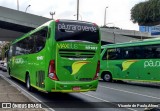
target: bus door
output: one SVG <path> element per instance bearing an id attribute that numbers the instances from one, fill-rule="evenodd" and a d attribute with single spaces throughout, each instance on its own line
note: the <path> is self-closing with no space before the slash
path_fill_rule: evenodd
<path id="1" fill-rule="evenodd" d="M 121 56 L 119 48 L 108 48 L 106 52 L 107 52 L 106 56 L 107 60 L 106 64 L 107 62 L 107 69 L 109 69 L 109 70 L 112 74 L 112 78 L 121 78 L 122 74 L 121 76 L 121 72 L 122 68 L 121 63 L 122 60 L 121 59 L 120 60 Z"/>

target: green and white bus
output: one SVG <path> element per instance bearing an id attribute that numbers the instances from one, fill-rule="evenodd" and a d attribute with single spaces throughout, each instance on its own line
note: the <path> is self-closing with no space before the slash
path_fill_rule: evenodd
<path id="1" fill-rule="evenodd" d="M 104 81 L 121 80 L 130 80 L 154 82 L 160 82 L 160 39 L 152 39 L 148 40 L 134 42 L 122 43 L 108 45 L 102 46 L 103 52 L 102 50 L 101 57 L 100 76 Z"/>
<path id="2" fill-rule="evenodd" d="M 76 92 L 95 91 L 97 87 L 98 83 L 98 76 L 100 64 L 100 51 L 101 43 L 100 38 L 99 27 L 94 23 L 80 21 L 66 20 L 52 20 L 48 22 L 12 42 L 8 54 L 8 71 L 10 76 L 15 78 L 25 83 L 28 90 L 31 90 L 33 87 L 41 91 L 48 92 Z"/>

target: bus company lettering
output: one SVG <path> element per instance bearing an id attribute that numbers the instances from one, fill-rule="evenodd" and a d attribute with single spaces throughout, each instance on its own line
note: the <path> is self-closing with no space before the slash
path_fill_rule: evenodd
<path id="1" fill-rule="evenodd" d="M 97 46 L 88 45 L 76 44 L 71 43 L 73 44 L 64 43 L 61 43 L 57 44 L 58 48 L 63 49 L 78 49 L 80 47 L 86 47 L 84 48 L 89 50 L 91 49 L 92 50 L 97 50 Z"/>
<path id="2" fill-rule="evenodd" d="M 151 67 L 160 67 L 160 61 L 156 61 L 150 60 L 149 61 L 145 61 L 144 64 L 144 68 Z"/>
<path id="3" fill-rule="evenodd" d="M 73 25 L 67 24 L 61 23 L 63 24 L 58 24 L 58 30 L 65 29 L 67 31 L 85 31 L 96 32 L 97 31 L 96 27 L 92 26 L 78 25 Z"/>
<path id="4" fill-rule="evenodd" d="M 24 62 L 23 58 L 16 58 L 15 61 L 16 64 L 23 64 Z"/>
<path id="5" fill-rule="evenodd" d="M 91 46 L 89 45 L 84 48 L 88 49 L 97 50 L 97 47 L 95 46 Z"/>
<path id="6" fill-rule="evenodd" d="M 64 43 L 61 43 L 57 44 L 58 48 L 63 49 L 78 49 L 78 44 L 72 44 Z"/>

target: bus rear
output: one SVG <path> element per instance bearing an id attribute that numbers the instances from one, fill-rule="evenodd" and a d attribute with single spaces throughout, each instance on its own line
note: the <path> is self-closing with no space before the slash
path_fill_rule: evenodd
<path id="1" fill-rule="evenodd" d="M 47 87 L 49 91 L 54 92 L 77 92 L 88 91 L 92 90 L 95 91 L 97 87 L 98 83 L 98 76 L 100 64 L 99 60 L 100 58 L 100 38 L 99 29 L 97 25 L 92 23 L 75 21 L 71 21 L 57 20 L 55 23 L 55 35 L 54 39 L 55 39 L 53 59 L 50 60 L 48 72 L 48 83 Z"/>

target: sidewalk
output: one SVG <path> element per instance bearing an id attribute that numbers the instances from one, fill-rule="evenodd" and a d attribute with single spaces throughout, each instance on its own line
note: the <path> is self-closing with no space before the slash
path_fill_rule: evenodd
<path id="1" fill-rule="evenodd" d="M 0 76 L 0 107 L 3 101 L 4 102 L 24 102 L 22 103 L 29 102 L 33 102 L 32 100 L 28 98 L 24 95 L 23 95 L 21 91 L 20 91 L 12 85 L 5 80 L 4 81 L 3 77 Z M 29 109 L 23 108 L 25 109 L 21 108 L 23 109 L 4 109 L 0 108 L 0 111 L 45 111 L 45 109 L 41 108 L 43 109 Z"/>

